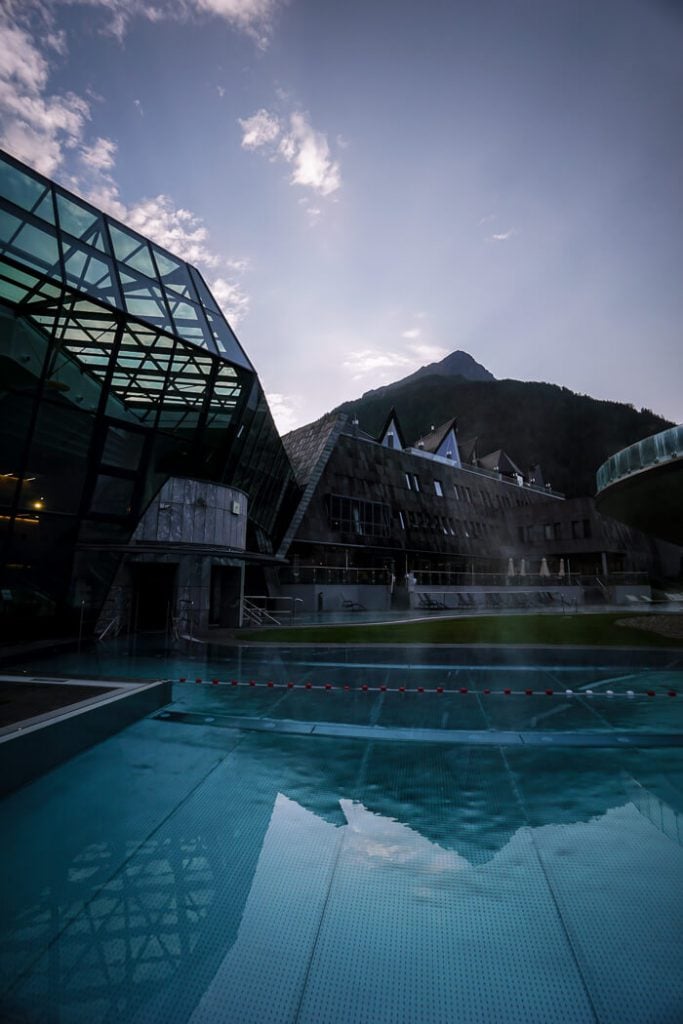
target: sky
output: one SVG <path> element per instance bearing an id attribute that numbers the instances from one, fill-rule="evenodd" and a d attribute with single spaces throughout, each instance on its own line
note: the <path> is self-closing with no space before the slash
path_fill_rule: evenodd
<path id="1" fill-rule="evenodd" d="M 0 0 L 0 143 L 11 153 L 200 267 L 260 375 L 281 432 L 308 422 L 341 403 L 463 348 L 498 377 L 548 381 L 600 398 L 646 407 L 677 422 L 683 421 L 683 4 L 675 0 L 201 0 Z"/>

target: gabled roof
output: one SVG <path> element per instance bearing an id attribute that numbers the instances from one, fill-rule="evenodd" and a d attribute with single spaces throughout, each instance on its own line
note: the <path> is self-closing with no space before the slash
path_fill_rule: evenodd
<path id="1" fill-rule="evenodd" d="M 506 453 L 501 449 L 497 450 L 479 458 L 478 463 L 480 467 L 500 472 L 501 474 L 508 475 L 518 474 L 522 476 L 524 475 L 521 470 Z"/>
<path id="2" fill-rule="evenodd" d="M 473 464 L 477 457 L 478 437 L 475 436 L 464 441 L 458 441 L 458 446 L 462 465 L 463 464 Z"/>
<path id="3" fill-rule="evenodd" d="M 397 447 L 401 449 L 405 448 L 406 444 L 397 414 L 395 408 L 392 407 L 382 429 L 377 437 L 377 442 L 383 445 L 393 421 L 394 428 L 397 436 L 398 443 Z"/>
<path id="4" fill-rule="evenodd" d="M 297 482 L 301 487 L 305 487 L 327 443 L 329 437 L 337 426 L 339 430 L 346 420 L 345 416 L 333 412 L 325 415 L 318 420 L 290 432 L 282 437 L 282 441 L 293 468 Z"/>
<path id="5" fill-rule="evenodd" d="M 419 438 L 412 447 L 422 447 L 426 452 L 436 453 L 443 442 L 452 429 L 455 433 L 457 420 L 454 418 L 440 425 L 427 434 Z"/>
<path id="6" fill-rule="evenodd" d="M 536 464 L 530 468 L 528 475 L 529 481 L 534 483 L 538 487 L 544 487 L 545 483 L 544 476 L 540 465 Z"/>

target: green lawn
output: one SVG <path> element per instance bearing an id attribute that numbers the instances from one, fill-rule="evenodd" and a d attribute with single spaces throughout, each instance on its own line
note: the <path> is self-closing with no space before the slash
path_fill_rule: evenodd
<path id="1" fill-rule="evenodd" d="M 480 643 L 503 644 L 558 644 L 624 646 L 682 646 L 683 641 L 632 627 L 616 626 L 616 621 L 637 618 L 632 615 L 621 613 L 610 614 L 481 616 L 385 624 L 360 624 L 293 627 L 238 631 L 236 639 L 269 643 L 295 643 L 472 644 Z"/>

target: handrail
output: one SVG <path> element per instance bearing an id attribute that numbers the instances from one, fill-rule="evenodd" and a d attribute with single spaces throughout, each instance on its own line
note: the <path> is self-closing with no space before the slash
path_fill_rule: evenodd
<path id="1" fill-rule="evenodd" d="M 97 637 L 98 641 L 102 641 L 110 631 L 114 630 L 113 636 L 117 636 L 120 630 L 120 616 L 116 615 L 111 619 Z"/>
<path id="2" fill-rule="evenodd" d="M 281 625 L 280 621 L 273 616 L 265 609 L 255 604 L 247 598 L 243 599 L 243 618 L 247 619 L 251 625 L 260 626 L 266 624 L 270 624 L 278 626 Z"/>

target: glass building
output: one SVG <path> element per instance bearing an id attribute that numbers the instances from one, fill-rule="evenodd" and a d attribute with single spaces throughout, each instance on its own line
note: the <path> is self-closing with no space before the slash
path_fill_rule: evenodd
<path id="1" fill-rule="evenodd" d="M 170 477 L 188 477 L 237 487 L 248 495 L 247 550 L 266 556 L 276 552 L 298 493 L 293 474 L 254 369 L 198 270 L 5 154 L 0 156 L 0 624 L 16 623 L 37 618 L 69 629 L 82 609 L 95 621 L 121 559 L 121 552 L 153 497 Z"/>

